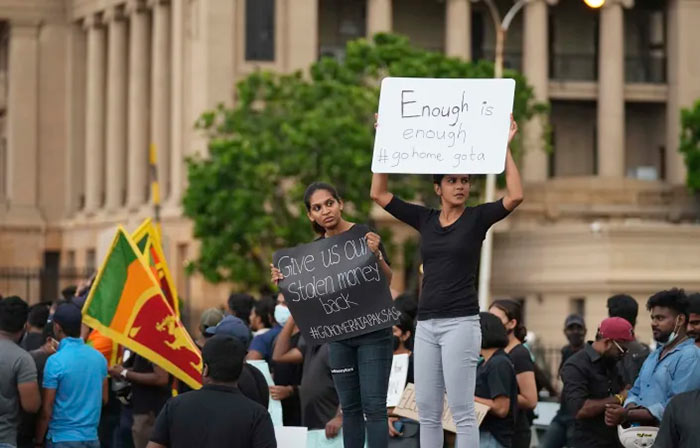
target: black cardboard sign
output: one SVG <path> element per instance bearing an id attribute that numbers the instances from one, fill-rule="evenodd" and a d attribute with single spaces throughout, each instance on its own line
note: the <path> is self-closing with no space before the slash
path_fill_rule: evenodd
<path id="1" fill-rule="evenodd" d="M 392 326 L 398 322 L 400 312 L 394 307 L 389 287 L 379 261 L 368 248 L 364 233 L 357 225 L 339 235 L 299 246 L 278 251 L 273 256 L 274 265 L 280 270 L 284 278 L 279 285 L 288 306 L 307 343 L 316 344 L 346 339 Z"/>

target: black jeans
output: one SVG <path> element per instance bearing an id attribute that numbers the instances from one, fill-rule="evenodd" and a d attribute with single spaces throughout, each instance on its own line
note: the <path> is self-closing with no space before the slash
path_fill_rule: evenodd
<path id="1" fill-rule="evenodd" d="M 388 423 L 386 405 L 389 378 L 393 356 L 392 329 L 388 328 L 345 340 L 331 343 L 329 357 L 334 382 L 340 401 L 343 413 L 343 436 L 345 448 L 364 448 L 366 431 L 369 448 L 386 448 L 388 444 Z"/>

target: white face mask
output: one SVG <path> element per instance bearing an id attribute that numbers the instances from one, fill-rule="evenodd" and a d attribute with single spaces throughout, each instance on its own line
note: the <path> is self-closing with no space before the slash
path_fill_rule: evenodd
<path id="1" fill-rule="evenodd" d="M 664 347 L 671 344 L 674 340 L 676 340 L 678 336 L 677 332 L 681 324 L 677 322 L 676 326 L 675 326 L 674 330 L 669 336 L 668 340 L 665 342 L 661 342 L 657 341 L 658 344 L 662 347 Z"/>
<path id="2" fill-rule="evenodd" d="M 278 303 L 275 308 L 274 316 L 275 320 L 279 325 L 284 326 L 289 318 L 291 314 L 287 306 L 282 305 Z"/>

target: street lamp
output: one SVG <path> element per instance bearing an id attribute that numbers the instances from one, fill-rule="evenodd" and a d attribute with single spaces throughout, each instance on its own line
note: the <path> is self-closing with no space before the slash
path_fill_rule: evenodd
<path id="1" fill-rule="evenodd" d="M 605 0 L 584 0 L 584 2 L 588 7 L 596 9 L 601 7 L 605 4 Z"/>
<path id="2" fill-rule="evenodd" d="M 503 70 L 504 45 L 507 32 L 514 18 L 526 4 L 536 0 L 517 0 L 502 19 L 494 0 L 483 0 L 486 5 L 494 24 L 496 40 L 494 67 L 494 78 L 502 78 Z M 478 294 L 480 310 L 487 310 L 490 292 L 490 285 L 492 261 L 493 239 L 492 230 L 488 230 L 483 242 L 480 259 Z M 496 174 L 488 174 L 486 178 L 485 195 L 485 202 L 493 202 L 495 198 Z M 599 8 L 603 6 L 606 0 L 582 0 L 590 8 Z M 558 0 L 545 0 L 549 3 L 554 3 Z M 470 0 L 475 3 L 480 0 Z"/>

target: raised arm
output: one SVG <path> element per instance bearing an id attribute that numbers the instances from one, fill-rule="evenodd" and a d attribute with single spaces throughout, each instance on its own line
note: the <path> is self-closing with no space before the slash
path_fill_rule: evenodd
<path id="1" fill-rule="evenodd" d="M 299 364 L 303 363 L 303 353 L 296 347 L 292 348 L 291 339 L 292 334 L 296 325 L 292 315 L 290 316 L 277 338 L 273 351 L 272 360 L 278 363 L 288 363 Z"/>
<path id="2" fill-rule="evenodd" d="M 384 173 L 374 173 L 372 179 L 371 190 L 370 195 L 373 201 L 383 208 L 385 208 L 391 201 L 394 195 L 388 191 L 388 174 Z"/>
<path id="3" fill-rule="evenodd" d="M 510 146 L 511 141 L 518 131 L 518 125 L 511 115 L 511 123 L 508 142 L 509 146 L 507 150 L 505 171 L 506 181 L 506 187 L 507 191 L 506 195 L 503 199 L 503 206 L 509 211 L 514 210 L 523 200 L 523 191 L 521 179 L 519 171 L 511 153 Z"/>

